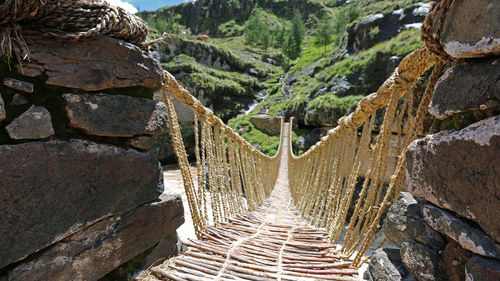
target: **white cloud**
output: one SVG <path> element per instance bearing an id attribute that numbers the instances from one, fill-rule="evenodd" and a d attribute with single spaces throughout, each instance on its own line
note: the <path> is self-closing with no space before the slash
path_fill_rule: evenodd
<path id="1" fill-rule="evenodd" d="M 110 5 L 115 6 L 121 7 L 129 13 L 134 14 L 138 12 L 138 9 L 133 6 L 132 4 L 119 0 L 106 0 Z"/>

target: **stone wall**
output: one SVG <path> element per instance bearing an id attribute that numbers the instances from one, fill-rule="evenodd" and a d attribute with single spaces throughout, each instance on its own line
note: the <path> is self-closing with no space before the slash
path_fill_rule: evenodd
<path id="1" fill-rule="evenodd" d="M 28 42 L 30 53 L 29 60 L 9 65 L 0 60 L 0 191 L 0 209 L 4 211 L 0 217 L 0 280 L 96 280 L 138 256 L 145 257 L 142 267 L 147 267 L 159 257 L 175 254 L 177 240 L 176 230 L 184 221 L 181 197 L 163 197 L 163 172 L 153 148 L 154 137 L 166 132 L 168 128 L 167 108 L 163 103 L 153 100 L 153 94 L 162 84 L 162 71 L 160 65 L 148 54 L 131 44 L 107 36 L 92 40 L 76 41 L 60 41 L 45 39 Z"/>
<path id="2" fill-rule="evenodd" d="M 406 150 L 407 168 L 406 173 L 409 193 L 403 192 L 389 210 L 383 228 L 386 235 L 399 249 L 381 249 L 375 252 L 371 261 L 368 275 L 374 280 L 416 280 L 420 281 L 443 280 L 457 281 L 461 280 L 474 281 L 500 280 L 500 175 L 498 165 L 500 157 L 500 24 L 500 8 L 495 0 L 456 0 L 449 11 L 441 35 L 441 42 L 449 56 L 463 59 L 457 64 L 448 66 L 437 83 L 429 112 L 453 130 L 442 131 L 414 141 Z M 389 270 L 379 270 L 384 263 Z"/>

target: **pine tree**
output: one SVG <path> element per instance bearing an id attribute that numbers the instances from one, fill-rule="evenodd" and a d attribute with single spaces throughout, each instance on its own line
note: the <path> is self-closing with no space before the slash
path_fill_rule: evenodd
<path id="1" fill-rule="evenodd" d="M 324 53 L 326 53 L 326 48 L 329 44 L 333 43 L 332 42 L 333 29 L 330 23 L 330 18 L 329 18 L 325 16 L 320 22 L 317 28 L 316 33 L 316 43 L 319 45 L 324 47 Z"/>
<path id="2" fill-rule="evenodd" d="M 306 29 L 301 16 L 299 12 L 296 10 L 292 19 L 292 27 L 291 31 L 285 36 L 285 40 L 282 49 L 284 54 L 291 59 L 296 59 L 299 55 L 301 51 L 303 41 Z"/>
<path id="3" fill-rule="evenodd" d="M 245 41 L 250 44 L 258 44 L 260 24 L 258 16 L 256 13 L 253 13 L 247 22 L 245 29 Z"/>

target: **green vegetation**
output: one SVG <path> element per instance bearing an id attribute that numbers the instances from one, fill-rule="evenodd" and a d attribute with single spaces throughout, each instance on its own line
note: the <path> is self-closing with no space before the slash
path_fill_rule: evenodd
<path id="1" fill-rule="evenodd" d="M 282 48 L 283 52 L 288 58 L 292 59 L 296 59 L 299 55 L 302 48 L 302 44 L 304 39 L 304 36 L 306 31 L 304 23 L 301 16 L 300 12 L 296 10 L 292 19 L 292 24 L 291 31 L 284 35 L 284 42 Z"/>
<path id="2" fill-rule="evenodd" d="M 323 53 L 325 54 L 327 50 L 327 46 L 333 42 L 332 38 L 333 32 L 330 25 L 330 20 L 332 20 L 328 17 L 324 17 L 320 22 L 317 28 L 316 33 L 316 44 L 323 47 L 324 49 Z"/>
<path id="3" fill-rule="evenodd" d="M 250 121 L 250 115 L 241 115 L 237 117 L 232 119 L 228 123 L 229 126 L 238 132 L 244 132 L 240 135 L 244 138 L 250 143 L 258 148 L 262 152 L 270 156 L 275 155 L 278 149 L 280 137 L 278 136 L 272 136 L 268 135 L 257 129 L 254 126 Z"/>
<path id="4" fill-rule="evenodd" d="M 198 11 L 183 9 L 164 9 L 163 13 L 182 13 L 181 18 L 176 17 L 174 21 L 180 29 L 183 24 L 202 34 L 209 34 L 211 38 L 205 42 L 188 39 L 191 43 L 206 46 L 195 50 L 199 53 L 209 52 L 212 58 L 218 58 L 222 61 L 229 61 L 230 69 L 226 70 L 216 69 L 189 52 L 186 56 L 178 55 L 162 65 L 191 88 L 200 89 L 207 104 L 214 107 L 216 114 L 224 118 L 234 116 L 250 103 L 241 101 L 241 99 L 253 100 L 257 92 L 261 92 L 265 97 L 250 114 L 263 113 L 270 115 L 294 115 L 304 124 L 320 124 L 326 118 L 334 126 L 336 119 L 352 111 L 362 97 L 375 91 L 387 76 L 392 66 L 388 64 L 390 58 L 396 56 L 401 58 L 421 45 L 419 30 L 406 30 L 389 40 L 380 42 L 384 32 L 376 26 L 362 33 L 363 39 L 373 43 L 367 44 L 363 51 L 355 52 L 346 49 L 347 29 L 369 15 L 390 13 L 398 9 L 414 9 L 421 0 L 358 0 L 346 2 L 331 0 L 256 0 L 249 6 L 237 0 L 227 0 L 219 9 L 225 13 L 217 18 L 210 16 L 215 7 L 212 1 L 202 0 L 196 2 L 196 8 L 209 16 L 191 17 Z M 243 137 L 270 155 L 277 149 L 277 139 L 254 128 L 248 116 L 239 116 L 228 121 L 231 126 L 243 133 Z M 163 24 L 152 22 L 153 29 L 159 32 L 168 28 L 175 31 L 171 21 Z M 284 71 L 289 71 L 286 90 L 282 93 L 282 85 L 277 83 Z M 397 63 L 397 59 L 390 60 Z"/>
<path id="5" fill-rule="evenodd" d="M 183 26 L 178 23 L 179 18 L 180 20 L 180 15 L 176 15 L 170 16 L 166 18 L 161 17 L 157 17 L 153 15 L 149 15 L 145 20 L 149 27 L 149 34 L 154 37 L 158 37 L 165 33 L 175 34 L 179 34 L 181 29 Z"/>

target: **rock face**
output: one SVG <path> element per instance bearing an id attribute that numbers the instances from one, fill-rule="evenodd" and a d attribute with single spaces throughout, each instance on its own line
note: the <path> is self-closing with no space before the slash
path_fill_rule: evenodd
<path id="1" fill-rule="evenodd" d="M 466 223 L 447 212 L 439 208 L 429 205 L 424 206 L 422 211 L 425 219 L 428 224 L 438 231 L 444 234 L 448 237 L 454 240 L 464 248 L 474 253 L 484 256 L 500 259 L 500 245 L 494 241 L 482 231 L 472 227 Z"/>
<path id="2" fill-rule="evenodd" d="M 495 0 L 456 0 L 449 10 L 445 21 L 441 35 L 441 42 L 446 52 L 453 57 L 460 58 L 470 58 L 487 56 L 500 54 L 500 26 L 497 24 L 500 17 L 500 9 L 498 9 L 498 2 Z"/>
<path id="3" fill-rule="evenodd" d="M 418 3 L 411 7 L 405 7 L 405 9 L 400 9 L 387 14 L 377 14 L 368 16 L 362 19 L 358 22 L 352 25 L 347 27 L 348 36 L 347 47 L 350 52 L 355 52 L 369 48 L 379 42 L 388 40 L 396 35 L 403 29 L 416 28 L 420 28 L 428 9 L 428 4 L 422 3 Z"/>
<path id="4" fill-rule="evenodd" d="M 416 200 L 409 192 L 401 192 L 398 199 L 390 208 L 384 221 L 383 231 L 390 240 L 398 246 L 401 247 L 403 242 L 415 241 L 426 245 L 436 250 L 440 250 L 444 248 L 444 241 L 441 235 L 436 231 L 427 225 L 422 214 L 422 207 L 424 203 L 419 200 Z"/>
<path id="5" fill-rule="evenodd" d="M 387 248 L 383 249 L 379 249 L 374 252 L 371 259 L 370 259 L 368 271 L 369 275 L 369 280 L 380 281 L 410 281 L 415 280 L 414 278 L 403 265 L 401 259 L 400 254 L 398 249 Z"/>
<path id="6" fill-rule="evenodd" d="M 4 102 L 0 94 L 0 122 L 1 122 L 6 118 L 6 114 L 5 109 Z"/>
<path id="7" fill-rule="evenodd" d="M 180 197 L 163 198 L 160 202 L 147 204 L 131 211 L 121 216 L 107 218 L 90 226 L 83 230 L 60 241 L 38 255 L 36 259 L 22 264 L 9 271 L 7 280 L 11 281 L 18 280 L 97 280 L 113 269 L 156 244 L 164 238 L 175 233 L 176 228 L 184 222 L 182 202 Z"/>
<path id="8" fill-rule="evenodd" d="M 281 132 L 281 119 L 280 117 L 276 117 L 257 115 L 258 116 L 253 116 L 250 118 L 250 122 L 258 129 L 270 135 L 279 135 Z"/>
<path id="9" fill-rule="evenodd" d="M 156 158 L 152 152 L 142 153 L 113 146 L 78 140 L 67 141 L 32 142 L 16 145 L 1 145 L 0 152 L 0 206 L 4 215 L 0 216 L 0 268 L 5 266 L 66 237 L 106 217 L 123 213 L 145 203 L 156 200 L 163 190 L 162 174 Z"/>
<path id="10" fill-rule="evenodd" d="M 436 85 L 429 111 L 432 115 L 441 120 L 453 115 L 453 114 L 468 111 L 483 110 L 500 111 L 500 59 L 496 58 L 492 59 L 470 62 L 457 65 L 450 68 L 441 76 Z"/>
<path id="11" fill-rule="evenodd" d="M 497 241 L 500 241 L 500 224 L 498 218 L 500 214 L 500 199 L 498 195 L 498 187 L 499 181 L 497 169 L 497 164 L 500 157 L 500 116 L 495 116 L 473 124 L 459 131 L 446 131 L 431 135 L 413 142 L 408 148 L 406 153 L 407 165 L 407 181 L 409 191 L 418 198 L 426 200 L 438 206 L 455 212 L 460 215 L 478 222 L 485 232 Z"/>
<path id="12" fill-rule="evenodd" d="M 65 101 L 65 110 L 71 127 L 81 129 L 90 135 L 120 137 L 128 137 L 145 134 L 152 135 L 158 135 L 166 131 L 168 127 L 168 115 L 166 106 L 163 103 L 148 99 L 116 95 L 92 94 L 64 94 L 63 97 Z"/>
<path id="13" fill-rule="evenodd" d="M 433 281 L 444 280 L 444 273 L 441 267 L 440 262 L 440 256 L 439 254 L 423 244 L 410 242 L 403 243 L 400 251 L 402 260 L 406 267 L 413 275 L 418 281 Z"/>
<path id="14" fill-rule="evenodd" d="M 11 123 L 7 126 L 5 128 L 10 138 L 18 140 L 27 139 L 41 139 L 46 138 L 54 134 L 54 130 L 52 126 L 50 112 L 45 108 L 41 106 L 37 106 L 33 105 L 25 112 L 18 117 Z"/>
<path id="15" fill-rule="evenodd" d="M 95 91 L 110 88 L 140 86 L 156 90 L 160 88 L 162 83 L 162 70 L 159 64 L 150 56 L 137 47 L 127 42 L 108 37 L 101 37 L 94 40 L 74 41 L 70 40 L 60 41 L 41 39 L 34 42 L 28 42 L 31 62 L 25 66 L 26 70 L 25 75 L 37 76 L 43 73 L 48 76 L 46 84 L 73 88 L 77 88 L 89 91 Z"/>
<path id="16" fill-rule="evenodd" d="M 466 277 L 465 281 L 495 281 L 500 280 L 500 262 L 476 256 L 468 260 L 466 264 L 466 273 L 465 271 Z"/>

